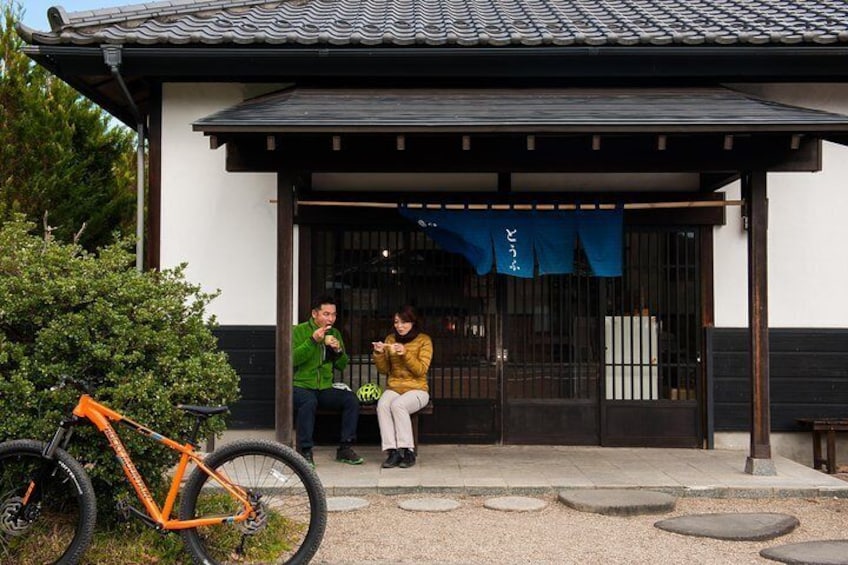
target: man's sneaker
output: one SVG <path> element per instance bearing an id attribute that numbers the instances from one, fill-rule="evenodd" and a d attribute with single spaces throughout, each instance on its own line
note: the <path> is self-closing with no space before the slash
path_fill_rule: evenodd
<path id="1" fill-rule="evenodd" d="M 363 463 L 364 459 L 356 454 L 352 447 L 348 445 L 342 445 L 337 450 L 336 461 L 353 465 L 358 465 Z"/>
<path id="2" fill-rule="evenodd" d="M 313 457 L 313 453 L 311 449 L 307 449 L 299 452 L 300 454 L 307 462 L 312 468 L 315 468 L 315 465 Z"/>

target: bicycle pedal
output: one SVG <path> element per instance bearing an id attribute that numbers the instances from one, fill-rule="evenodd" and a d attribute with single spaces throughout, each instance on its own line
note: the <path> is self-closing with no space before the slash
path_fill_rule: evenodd
<path id="1" fill-rule="evenodd" d="M 122 500 L 118 500 L 116 503 L 116 508 L 117 518 L 119 522 L 124 523 L 129 522 L 132 516 L 131 509 L 130 505 L 126 501 Z"/>

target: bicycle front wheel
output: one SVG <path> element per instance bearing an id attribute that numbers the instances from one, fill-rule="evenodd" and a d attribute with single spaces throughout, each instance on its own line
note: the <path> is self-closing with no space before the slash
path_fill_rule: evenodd
<path id="1" fill-rule="evenodd" d="M 253 501 L 256 516 L 241 523 L 226 523 L 181 531 L 188 549 L 197 564 L 306 563 L 314 556 L 323 538 L 327 516 L 324 490 L 315 472 L 306 461 L 291 449 L 279 443 L 247 440 L 228 445 L 208 456 L 204 463 L 248 492 Z M 200 469 L 195 469 L 189 478 L 181 497 L 180 519 L 239 514 L 244 507 L 221 487 L 217 482 Z"/>
<path id="2" fill-rule="evenodd" d="M 63 450 L 57 448 L 54 460 L 45 459 L 42 455 L 45 444 L 34 440 L 16 440 L 0 444 L 0 563 L 13 563 L 20 565 L 53 563 L 64 564 L 76 564 L 90 542 L 96 519 L 96 501 L 90 480 L 80 464 Z"/>

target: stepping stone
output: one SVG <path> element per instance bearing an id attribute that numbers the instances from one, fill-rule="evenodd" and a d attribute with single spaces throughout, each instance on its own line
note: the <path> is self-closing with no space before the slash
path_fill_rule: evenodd
<path id="1" fill-rule="evenodd" d="M 576 510 L 614 516 L 631 516 L 664 513 L 673 510 L 676 504 L 676 497 L 661 492 L 631 489 L 582 489 L 578 490 L 568 490 L 560 492 L 558 497 L 559 501 Z"/>
<path id="2" fill-rule="evenodd" d="M 399 501 L 398 506 L 402 509 L 410 511 L 425 512 L 446 512 L 454 510 L 460 507 L 460 503 L 452 499 L 442 498 L 416 498 L 414 499 L 407 499 Z"/>
<path id="3" fill-rule="evenodd" d="M 547 506 L 547 502 L 536 498 L 515 496 L 508 496 L 506 497 L 499 497 L 487 499 L 484 503 L 484 507 L 493 510 L 515 512 L 528 512 L 541 510 Z"/>
<path id="4" fill-rule="evenodd" d="M 789 564 L 832 565 L 848 565 L 848 540 L 823 540 L 789 544 L 760 550 L 760 555 L 765 558 Z"/>
<path id="5" fill-rule="evenodd" d="M 776 513 L 716 513 L 684 516 L 672 518 L 655 523 L 655 527 L 679 534 L 735 541 L 758 541 L 772 539 L 790 533 L 800 524 L 797 518 L 791 515 Z"/>
<path id="6" fill-rule="evenodd" d="M 328 497 L 326 500 L 328 512 L 346 512 L 358 510 L 369 506 L 369 502 L 364 499 L 356 497 L 342 497 Z"/>

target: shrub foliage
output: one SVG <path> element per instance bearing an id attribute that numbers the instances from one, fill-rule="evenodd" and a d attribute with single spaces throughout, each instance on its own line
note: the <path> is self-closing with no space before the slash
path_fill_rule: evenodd
<path id="1" fill-rule="evenodd" d="M 91 253 L 76 244 L 64 244 L 33 232 L 35 226 L 19 217 L 0 227 L 0 415 L 0 440 L 25 437 L 47 440 L 80 393 L 69 387 L 52 390 L 64 375 L 81 378 L 93 385 L 96 399 L 154 430 L 176 439 L 194 423 L 175 407 L 176 403 L 214 405 L 230 403 L 237 398 L 237 375 L 217 347 L 211 328 L 215 320 L 204 313 L 214 296 L 185 281 L 184 266 L 160 272 L 137 272 L 131 267 L 135 259 L 124 240 Z M 79 426 L 69 451 L 88 466 L 100 499 L 114 499 L 130 491 L 115 457 L 93 426 Z M 176 462 L 173 453 L 154 441 L 117 428 L 141 472 L 155 490 L 161 487 L 162 474 Z M 215 417 L 206 424 L 203 434 L 223 430 L 224 420 Z"/>

